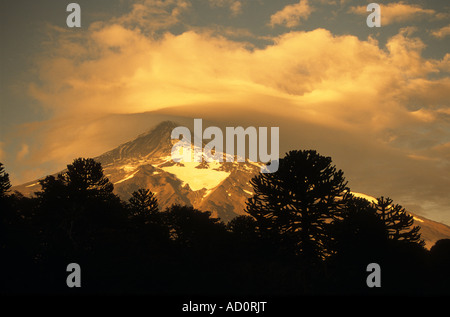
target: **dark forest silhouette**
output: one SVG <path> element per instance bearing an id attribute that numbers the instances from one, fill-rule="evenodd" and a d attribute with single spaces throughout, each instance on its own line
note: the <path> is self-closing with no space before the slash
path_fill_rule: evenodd
<path id="1" fill-rule="evenodd" d="M 439 240 L 429 251 L 424 248 L 419 227 L 412 227 L 413 220 L 403 207 L 382 196 L 374 203 L 352 196 L 342 171 L 333 166 L 331 158 L 322 156 L 315 151 L 291 151 L 280 161 L 279 170 L 271 174 L 258 174 L 251 181 L 255 194 L 247 202 L 246 215 L 236 217 L 226 224 L 206 212 L 187 206 L 175 205 L 160 211 L 154 194 L 149 189 L 138 189 L 127 202 L 113 193 L 113 185 L 103 173 L 102 165 L 92 159 L 78 158 L 68 165 L 66 171 L 56 176 L 48 176 L 39 182 L 42 189 L 33 197 L 25 197 L 17 192 L 11 193 L 8 175 L 0 162 L 0 293 L 81 294 L 237 295 L 363 294 L 436 295 L 449 294 L 450 240 Z M 79 263 L 82 271 L 82 288 L 68 288 L 66 266 L 70 263 Z M 366 284 L 368 263 L 378 263 L 381 268 L 382 288 L 369 288 Z"/>

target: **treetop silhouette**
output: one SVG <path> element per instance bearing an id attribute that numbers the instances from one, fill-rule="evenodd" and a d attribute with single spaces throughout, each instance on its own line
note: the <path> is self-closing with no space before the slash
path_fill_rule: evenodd
<path id="1" fill-rule="evenodd" d="M 0 294 L 12 290 L 22 294 L 32 288 L 37 293 L 56 293 L 73 292 L 64 285 L 64 269 L 67 263 L 80 263 L 84 271 L 82 293 L 206 294 L 269 294 L 379 294 L 365 285 L 368 263 L 379 263 L 383 272 L 383 287 L 377 291 L 384 294 L 448 294 L 449 275 L 448 270 L 450 240 L 440 240 L 429 252 L 422 247 L 418 227 L 412 227 L 412 218 L 403 207 L 393 204 L 391 199 L 382 197 L 373 203 L 351 195 L 342 171 L 335 168 L 330 158 L 319 155 L 316 151 L 291 151 L 282 159 L 277 173 L 256 175 L 251 181 L 255 194 L 248 199 L 246 207 L 247 215 L 237 217 L 226 225 L 209 213 L 189 206 L 173 205 L 160 212 L 156 196 L 148 189 L 138 189 L 126 203 L 112 192 L 113 186 L 104 175 L 101 165 L 92 159 L 76 159 L 61 175 L 47 177 L 41 181 L 42 191 L 37 193 L 37 197 L 27 198 L 15 193 L 0 197 L 0 257 L 8 261 L 0 261 L 0 271 L 8 273 L 0 276 Z M 9 180 L 2 168 L 0 173 L 7 191 Z"/>
<path id="2" fill-rule="evenodd" d="M 5 170 L 3 165 L 0 161 L 0 196 L 2 196 L 6 194 L 9 190 L 11 187 L 10 181 L 9 178 L 9 174 L 5 172 Z"/>
<path id="3" fill-rule="evenodd" d="M 421 239 L 420 228 L 419 226 L 412 227 L 414 220 L 412 215 L 408 214 L 404 208 L 398 204 L 393 204 L 393 200 L 388 197 L 386 199 L 382 196 L 374 203 L 377 213 L 386 226 L 390 239 L 403 242 L 408 242 L 417 243 L 423 247 L 426 243 Z"/>
<path id="4" fill-rule="evenodd" d="M 290 151 L 281 159 L 278 171 L 270 174 L 258 174 L 251 181 L 255 194 L 247 200 L 246 212 L 255 218 L 257 222 L 257 229 L 262 236 L 266 235 L 295 254 L 301 255 L 313 262 L 319 261 L 330 254 L 331 240 L 329 227 L 332 221 L 341 218 L 346 202 L 350 197 L 349 190 L 342 171 L 332 165 L 331 158 L 319 155 L 316 151 L 310 150 L 303 151 Z"/>

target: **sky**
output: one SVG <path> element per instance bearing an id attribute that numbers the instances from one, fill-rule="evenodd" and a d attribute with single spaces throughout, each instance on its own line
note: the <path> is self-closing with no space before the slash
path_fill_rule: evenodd
<path id="1" fill-rule="evenodd" d="M 377 197 L 387 196 L 418 215 L 450 225 L 450 2 L 446 0 L 379 1 L 381 8 L 381 27 L 368 28 L 366 6 L 373 1 L 350 0 L 143 0 L 93 0 L 77 1 L 81 8 L 81 28 L 69 28 L 66 23 L 68 1 L 55 0 L 25 1 L 0 0 L 0 158 L 14 186 L 61 170 L 76 157 L 95 157 L 148 130 L 160 120 L 168 118 L 186 124 L 200 117 L 211 126 L 280 126 L 280 154 L 295 149 L 316 149 L 321 155 L 331 156 L 337 168 L 342 169 L 351 190 Z"/>

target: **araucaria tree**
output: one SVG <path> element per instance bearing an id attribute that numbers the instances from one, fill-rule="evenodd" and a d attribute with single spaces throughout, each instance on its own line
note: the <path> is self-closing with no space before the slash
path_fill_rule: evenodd
<path id="1" fill-rule="evenodd" d="M 154 215 L 159 212 L 158 206 L 158 202 L 153 192 L 148 189 L 141 188 L 134 192 L 133 192 L 128 204 L 130 212 L 130 216 L 133 218 L 137 218 L 142 219 L 144 223 L 149 222 Z"/>
<path id="2" fill-rule="evenodd" d="M 67 172 L 58 175 L 58 180 L 63 182 L 72 192 L 79 194 L 79 197 L 95 197 L 105 199 L 109 199 L 113 189 L 113 185 L 103 173 L 103 169 L 100 163 L 90 158 L 76 158 L 72 164 L 67 165 Z"/>
<path id="3" fill-rule="evenodd" d="M 0 196 L 2 196 L 6 194 L 9 190 L 11 187 L 11 185 L 9 179 L 9 174 L 5 172 L 4 168 L 2 163 L 0 163 Z"/>
<path id="4" fill-rule="evenodd" d="M 384 198 L 383 196 L 377 199 L 375 205 L 378 215 L 384 223 L 386 228 L 388 231 L 389 238 L 393 240 L 400 241 L 417 243 L 423 246 L 424 242 L 421 238 L 421 234 L 419 233 L 420 227 L 418 226 L 411 227 L 414 221 L 413 216 L 407 213 L 405 209 L 401 205 L 393 204 L 393 200 L 389 198 Z"/>
<path id="5" fill-rule="evenodd" d="M 332 237 L 328 226 L 335 220 L 341 218 L 346 202 L 350 197 L 349 190 L 342 171 L 335 168 L 330 157 L 325 157 L 312 150 L 290 151 L 280 162 L 278 171 L 274 173 L 259 174 L 251 180 L 255 195 L 247 200 L 246 212 L 256 219 L 259 234 L 270 239 L 289 252 L 299 255 L 306 261 L 311 264 L 319 262 L 331 253 Z"/>
<path id="6" fill-rule="evenodd" d="M 104 174 L 101 164 L 90 158 L 76 158 L 72 164 L 66 165 L 68 170 L 55 176 L 48 176 L 40 182 L 42 191 L 36 193 L 39 203 L 36 222 L 45 248 L 48 244 L 47 241 L 53 240 L 57 242 L 50 245 L 55 248 L 54 253 L 69 252 L 71 248 L 79 250 L 92 248 L 93 241 L 106 232 L 113 232 L 124 220 L 121 210 L 120 198 L 113 193 L 114 186 Z"/>

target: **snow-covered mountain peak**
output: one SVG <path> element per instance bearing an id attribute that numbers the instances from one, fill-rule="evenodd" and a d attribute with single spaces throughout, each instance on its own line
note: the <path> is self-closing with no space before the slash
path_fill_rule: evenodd
<path id="1" fill-rule="evenodd" d="M 161 123 L 154 128 L 140 135 L 133 140 L 123 144 L 112 150 L 96 158 L 98 160 L 104 165 L 114 163 L 118 161 L 125 161 L 128 159 L 136 160 L 146 158 L 150 159 L 156 157 L 167 155 L 170 151 L 172 147 L 171 132 L 177 125 L 176 123 L 170 121 L 166 121 Z"/>

